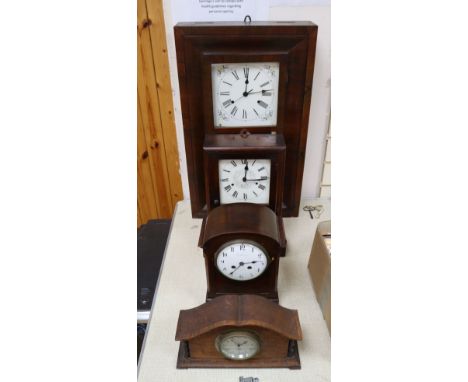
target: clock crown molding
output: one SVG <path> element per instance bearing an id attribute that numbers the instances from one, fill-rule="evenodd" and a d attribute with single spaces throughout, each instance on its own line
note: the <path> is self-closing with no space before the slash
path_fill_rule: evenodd
<path id="1" fill-rule="evenodd" d="M 254 295 L 225 295 L 216 298 L 197 307 L 190 309 L 180 311 L 175 338 L 178 341 L 189 340 L 201 335 L 219 328 L 228 327 L 256 327 L 268 329 L 286 338 L 297 340 L 302 340 L 302 333 L 297 310 L 289 309 L 283 307 L 263 297 Z"/>
<path id="2" fill-rule="evenodd" d="M 227 27 L 225 28 L 234 27 L 242 27 L 246 29 L 254 29 L 260 27 L 285 26 L 289 27 L 294 26 L 306 26 L 308 27 L 313 26 L 317 26 L 316 24 L 310 21 L 253 21 L 247 24 L 242 21 L 237 22 L 235 21 L 222 21 L 212 22 L 207 21 L 203 22 L 178 22 L 173 28 L 180 28 L 195 27 L 193 32 L 199 31 L 203 28 L 214 28 Z"/>
<path id="3" fill-rule="evenodd" d="M 220 206 L 212 210 L 203 221 L 203 227 L 200 234 L 199 246 L 205 248 L 213 241 L 223 236 L 242 235 L 261 235 L 273 241 L 281 250 L 280 256 L 283 256 L 286 248 L 286 240 L 282 226 L 281 217 L 277 216 L 269 207 L 252 203 L 233 203 Z"/>

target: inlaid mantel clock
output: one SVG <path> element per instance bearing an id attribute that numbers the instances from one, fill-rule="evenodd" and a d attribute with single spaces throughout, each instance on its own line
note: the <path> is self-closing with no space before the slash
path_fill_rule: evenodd
<path id="1" fill-rule="evenodd" d="M 255 295 L 225 295 L 217 298 L 192 309 L 180 311 L 175 339 L 180 342 L 179 352 L 177 360 L 177 368 L 284 368 L 299 369 L 301 366 L 297 341 L 302 339 L 302 332 L 297 311 L 285 308 L 266 299 Z"/>
<path id="2" fill-rule="evenodd" d="M 207 190 L 204 178 L 203 144 L 207 135 L 239 134 L 243 129 L 252 134 L 272 134 L 282 135 L 286 149 L 286 172 L 283 179 L 285 186 L 280 205 L 283 217 L 297 216 L 300 200 L 308 126 L 317 32 L 317 26 L 310 22 L 291 22 L 207 23 L 179 23 L 174 27 L 177 55 L 177 60 L 192 213 L 194 217 L 204 217 L 209 209 L 211 190 Z M 227 196 L 221 192 L 219 202 L 233 202 L 232 194 L 236 191 L 241 197 L 270 204 L 271 200 L 266 201 L 269 192 L 264 192 L 262 197 L 236 190 Z M 265 158 L 265 162 L 259 168 L 269 166 Z M 239 167 L 242 163 L 235 161 L 234 167 Z M 228 169 L 230 161 L 221 166 Z M 236 159 L 261 159 L 252 157 Z M 255 169 L 250 166 L 248 172 Z"/>

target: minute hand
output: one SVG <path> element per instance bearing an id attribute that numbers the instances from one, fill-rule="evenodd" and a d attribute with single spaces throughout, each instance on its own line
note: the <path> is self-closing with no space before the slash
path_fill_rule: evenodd
<path id="1" fill-rule="evenodd" d="M 261 181 L 266 180 L 269 178 L 267 177 L 263 177 L 265 178 L 255 179 L 246 179 L 246 181 Z"/>
<path id="2" fill-rule="evenodd" d="M 265 93 L 266 92 L 273 91 L 273 89 L 265 89 L 263 90 L 262 90 L 254 92 L 249 92 L 249 94 Z"/>

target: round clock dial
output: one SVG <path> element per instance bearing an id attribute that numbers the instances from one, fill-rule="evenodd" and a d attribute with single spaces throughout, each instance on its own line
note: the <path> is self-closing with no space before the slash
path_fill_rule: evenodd
<path id="1" fill-rule="evenodd" d="M 220 248 L 216 257 L 216 265 L 218 270 L 225 276 L 230 279 L 238 281 L 246 281 L 254 279 L 260 276 L 266 269 L 269 263 L 269 258 L 266 251 L 257 243 L 241 240 L 228 243 Z"/>
<path id="2" fill-rule="evenodd" d="M 214 126 L 220 128 L 224 127 L 267 126 L 275 126 L 277 122 L 278 89 L 279 73 L 279 63 L 232 63 L 230 64 L 212 64 L 212 86 L 213 92 Z"/>
<path id="3" fill-rule="evenodd" d="M 227 358 L 233 360 L 246 360 L 255 356 L 260 350 L 260 341 L 258 336 L 252 332 L 244 331 L 231 331 L 216 338 L 215 346 L 220 353 Z"/>
<path id="4" fill-rule="evenodd" d="M 271 159 L 246 159 L 244 160 L 236 159 L 219 160 L 219 181 L 220 203 L 225 204 L 243 202 L 247 202 L 261 204 L 269 204 L 270 188 Z"/>

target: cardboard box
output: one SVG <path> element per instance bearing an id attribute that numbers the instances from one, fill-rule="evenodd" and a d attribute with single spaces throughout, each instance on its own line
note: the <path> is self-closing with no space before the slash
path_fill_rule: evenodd
<path id="1" fill-rule="evenodd" d="M 309 260 L 308 267 L 317 299 L 320 306 L 330 334 L 331 334 L 331 221 L 324 221 L 318 224 Z"/>

